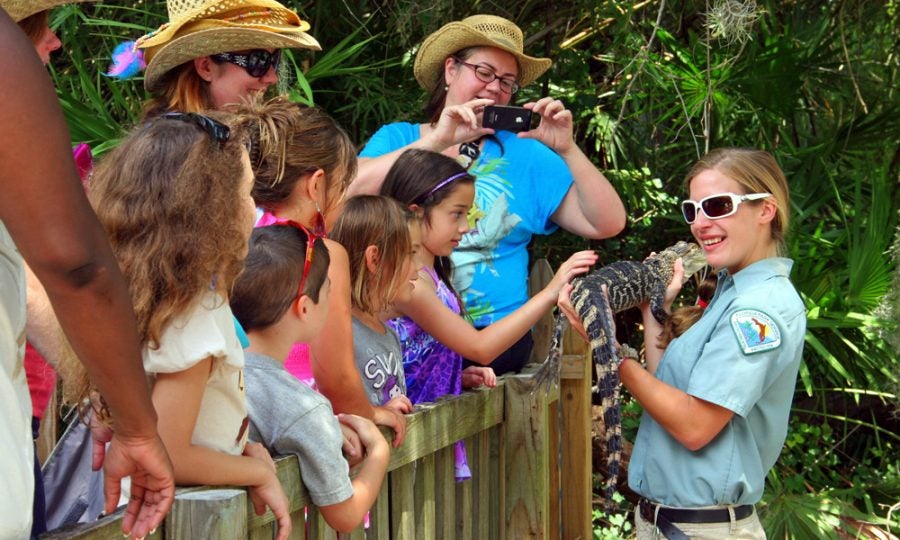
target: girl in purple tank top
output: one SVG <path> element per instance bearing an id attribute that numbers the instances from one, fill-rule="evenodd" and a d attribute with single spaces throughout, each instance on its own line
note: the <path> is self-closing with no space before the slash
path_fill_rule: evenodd
<path id="1" fill-rule="evenodd" d="M 489 363 L 523 336 L 540 317 L 555 304 L 560 289 L 575 275 L 586 272 L 597 259 L 592 251 L 578 252 L 562 265 L 548 286 L 519 309 L 500 321 L 478 331 L 472 326 L 450 281 L 449 255 L 459 244 L 462 235 L 470 230 L 468 215 L 474 200 L 474 178 L 454 159 L 431 151 L 411 149 L 404 152 L 390 168 L 380 193 L 397 199 L 418 215 L 421 221 L 421 248 L 417 254 L 417 261 L 421 266 L 413 293 L 409 299 L 394 302 L 394 309 L 404 316 L 388 322 L 401 339 L 408 396 L 413 403 L 430 402 L 441 396 L 459 394 L 463 387 L 496 386 L 496 377 Z M 456 480 L 471 478 L 461 440 L 456 447 Z M 482 365 L 462 369 L 463 356 Z"/>

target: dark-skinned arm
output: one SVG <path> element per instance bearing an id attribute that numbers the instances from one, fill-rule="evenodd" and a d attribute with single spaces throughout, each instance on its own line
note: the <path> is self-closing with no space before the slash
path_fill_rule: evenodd
<path id="1" fill-rule="evenodd" d="M 107 511 L 117 503 L 120 477 L 131 474 L 133 481 L 132 495 L 123 524 L 123 531 L 141 537 L 157 526 L 170 507 L 174 496 L 173 469 L 156 429 L 156 418 L 142 366 L 135 321 L 128 292 L 104 233 L 86 199 L 74 165 L 68 134 L 53 87 L 31 43 L 4 12 L 0 9 L 0 71 L 7 74 L 0 86 L 0 188 L 0 216 L 25 260 L 42 283 L 75 353 L 80 357 L 110 407 L 114 433 L 104 467 L 107 474 Z"/>

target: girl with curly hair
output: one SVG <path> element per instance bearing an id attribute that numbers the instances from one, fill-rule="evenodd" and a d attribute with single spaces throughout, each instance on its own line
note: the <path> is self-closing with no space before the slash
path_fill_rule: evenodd
<path id="1" fill-rule="evenodd" d="M 242 132 L 225 125 L 222 114 L 169 113 L 140 126 L 96 168 L 89 195 L 128 283 L 138 323 L 145 369 L 151 379 L 153 403 L 158 415 L 158 429 L 174 464 L 177 485 L 240 485 L 249 487 L 249 494 L 259 514 L 269 505 L 279 521 L 279 539 L 287 538 L 291 528 L 287 499 L 277 478 L 271 457 L 261 445 L 247 442 L 249 421 L 245 404 L 243 375 L 244 355 L 236 333 L 227 296 L 241 269 L 253 223 L 255 209 L 251 196 L 253 176 Z"/>

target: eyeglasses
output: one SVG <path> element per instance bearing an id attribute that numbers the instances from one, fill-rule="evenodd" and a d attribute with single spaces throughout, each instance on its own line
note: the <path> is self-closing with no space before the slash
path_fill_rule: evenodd
<path id="1" fill-rule="evenodd" d="M 470 68 L 474 71 L 476 77 L 482 82 L 488 84 L 498 79 L 500 88 L 504 92 L 510 94 L 516 93 L 521 88 L 515 79 L 499 77 L 492 69 L 485 66 L 468 63 L 459 58 L 454 57 L 454 60 L 458 63 Z"/>
<path id="2" fill-rule="evenodd" d="M 710 219 L 719 219 L 730 216 L 736 213 L 739 205 L 743 202 L 763 199 L 772 196 L 770 193 L 756 193 L 741 195 L 730 193 L 723 193 L 706 197 L 698 202 L 689 199 L 682 201 L 681 206 L 684 219 L 688 224 L 692 224 L 696 219 L 698 209 L 702 211 L 705 216 Z"/>
<path id="3" fill-rule="evenodd" d="M 194 113 L 170 112 L 161 115 L 161 119 L 176 120 L 191 123 L 199 127 L 213 138 L 219 145 L 221 149 L 229 139 L 231 134 L 230 128 L 226 125 L 205 115 Z"/>
<path id="4" fill-rule="evenodd" d="M 216 54 L 210 56 L 215 62 L 228 62 L 243 68 L 252 77 L 258 78 L 264 76 L 271 67 L 277 70 L 280 59 L 281 49 L 272 52 L 262 49 L 257 49 L 245 54 L 228 52 Z"/>

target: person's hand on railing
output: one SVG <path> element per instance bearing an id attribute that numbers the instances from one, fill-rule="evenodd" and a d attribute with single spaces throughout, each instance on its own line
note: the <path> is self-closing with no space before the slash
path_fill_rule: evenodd
<path id="1" fill-rule="evenodd" d="M 257 515 L 264 515 L 267 507 L 271 509 L 278 523 L 277 540 L 286 540 L 289 536 L 292 529 L 292 523 L 289 510 L 289 502 L 276 475 L 276 467 L 267 450 L 260 443 L 247 443 L 244 450 L 244 455 L 258 459 L 264 463 L 269 471 L 264 482 L 258 485 L 248 487 L 248 493 Z"/>
<path id="2" fill-rule="evenodd" d="M 490 388 L 496 387 L 496 375 L 492 368 L 483 366 L 473 366 L 468 367 L 462 371 L 462 384 L 463 388 L 475 388 L 481 386 L 486 386 Z"/>
<path id="3" fill-rule="evenodd" d="M 389 455 L 389 447 L 383 436 L 377 426 L 371 421 L 367 419 L 356 415 L 348 414 L 341 414 L 337 416 L 343 430 L 345 429 L 353 432 L 362 446 L 364 451 L 365 457 L 378 453 Z"/>
<path id="4" fill-rule="evenodd" d="M 391 428 L 395 433 L 393 444 L 395 448 L 401 445 L 405 437 L 407 423 L 404 414 L 412 413 L 413 409 L 411 402 L 405 395 L 400 395 L 393 398 L 383 406 L 378 406 L 374 407 L 375 411 L 374 423 L 379 426 L 383 426 Z"/>
<path id="5" fill-rule="evenodd" d="M 263 444 L 256 442 L 247 442 L 244 448 L 243 455 L 256 458 L 265 463 L 272 472 L 277 474 L 277 468 L 270 454 Z"/>
<path id="6" fill-rule="evenodd" d="M 342 415 L 335 415 L 339 421 L 343 439 L 342 446 L 342 452 L 350 467 L 354 467 L 360 463 L 363 459 L 365 450 L 360 440 L 359 434 L 351 427 L 340 421 Z"/>
<path id="7" fill-rule="evenodd" d="M 171 507 L 174 500 L 175 488 L 173 468 L 162 441 L 158 435 L 151 438 L 128 438 L 115 433 L 108 427 L 95 430 L 92 424 L 92 435 L 94 439 L 93 464 L 96 471 L 102 463 L 104 474 L 105 513 L 112 513 L 118 504 L 121 492 L 121 479 L 129 475 L 131 479 L 130 496 L 122 522 L 122 532 L 135 538 L 143 538 L 158 527 Z M 109 447 L 103 452 L 105 441 L 109 441 Z"/>

